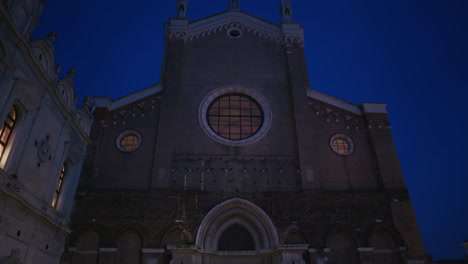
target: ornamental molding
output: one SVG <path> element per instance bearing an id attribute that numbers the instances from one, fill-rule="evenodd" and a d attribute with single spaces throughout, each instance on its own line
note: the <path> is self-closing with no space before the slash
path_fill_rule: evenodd
<path id="1" fill-rule="evenodd" d="M 350 112 L 358 115 L 362 115 L 362 113 L 359 107 L 353 104 L 331 96 L 309 88 L 307 88 L 306 92 L 308 97 L 323 102 Z"/>
<path id="2" fill-rule="evenodd" d="M 245 32 L 251 33 L 254 35 L 279 44 L 287 44 L 285 43 L 297 44 L 303 47 L 304 45 L 304 37 L 302 27 L 295 23 L 282 24 L 281 27 L 267 22 L 238 11 L 231 11 L 197 21 L 190 24 L 183 25 L 179 19 L 175 19 L 171 20 L 168 26 L 168 31 L 166 35 L 168 39 L 181 39 L 185 42 L 197 40 L 221 32 L 226 31 L 231 28 L 237 28 Z"/>
<path id="3" fill-rule="evenodd" d="M 334 124 L 342 127 L 348 130 L 359 130 L 364 128 L 364 124 L 363 122 L 362 115 L 356 114 L 355 112 L 351 112 L 347 109 L 334 105 L 330 105 L 329 102 L 325 102 L 314 98 L 309 97 L 308 108 L 312 110 L 314 115 L 318 118 L 320 118 L 325 122 L 329 124 Z"/>

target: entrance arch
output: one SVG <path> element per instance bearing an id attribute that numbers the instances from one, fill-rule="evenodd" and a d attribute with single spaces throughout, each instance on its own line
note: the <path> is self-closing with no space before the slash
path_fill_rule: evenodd
<path id="1" fill-rule="evenodd" d="M 224 202 L 212 208 L 202 221 L 198 229 L 194 246 L 188 247 L 168 247 L 171 251 L 173 257 L 170 263 L 190 263 L 231 264 L 251 264 L 280 263 L 281 258 L 281 254 L 278 250 L 278 237 L 276 229 L 268 216 L 261 208 L 246 200 L 238 198 L 234 198 Z M 231 239 L 230 235 L 237 232 Z"/>
<path id="2" fill-rule="evenodd" d="M 246 200 L 238 198 L 233 198 L 222 203 L 214 207 L 204 218 L 198 230 L 196 238 L 196 246 L 205 252 L 218 252 L 219 240 L 223 233 L 231 227 L 237 225 L 248 231 L 254 242 L 255 250 L 273 250 L 279 245 L 276 229 L 268 216 L 261 208 Z"/>

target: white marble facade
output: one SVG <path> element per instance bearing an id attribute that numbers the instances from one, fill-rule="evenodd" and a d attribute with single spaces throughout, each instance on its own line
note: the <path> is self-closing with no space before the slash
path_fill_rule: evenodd
<path id="1" fill-rule="evenodd" d="M 73 68 L 63 78 L 59 78 L 60 68 L 55 62 L 53 43 L 56 37 L 54 31 L 44 39 L 30 42 L 30 35 L 45 5 L 45 1 L 27 0 L 2 0 L 0 6 L 0 111 L 0 263 L 58 263 L 63 251 L 65 239 L 69 232 L 69 217 L 86 147 L 89 141 L 90 117 L 89 107 L 76 109 L 77 98 L 74 93 L 73 78 L 75 73 Z"/>

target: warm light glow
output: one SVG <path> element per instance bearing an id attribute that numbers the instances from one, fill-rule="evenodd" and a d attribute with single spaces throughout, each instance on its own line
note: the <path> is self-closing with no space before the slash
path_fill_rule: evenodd
<path id="1" fill-rule="evenodd" d="M 57 186 L 52 203 L 52 207 L 55 208 L 56 208 L 58 200 L 60 196 L 60 194 L 62 187 L 65 174 L 66 174 L 67 168 L 66 164 L 63 164 L 60 174 L 59 179 Z"/>
<path id="2" fill-rule="evenodd" d="M 14 106 L 12 106 L 0 130 L 0 165 L 3 169 L 5 162 L 4 156 L 5 157 L 7 157 L 9 153 L 10 148 L 8 146 L 11 137 L 15 124 L 17 117 L 17 115 L 16 110 Z"/>
<path id="3" fill-rule="evenodd" d="M 350 147 L 349 143 L 345 140 L 341 138 L 336 138 L 338 139 L 334 139 L 332 143 L 333 150 L 340 154 L 346 154 L 350 151 Z"/>
<path id="4" fill-rule="evenodd" d="M 215 133 L 226 139 L 237 140 L 241 140 L 252 136 L 259 131 L 263 123 L 263 111 L 257 102 L 250 97 L 242 94 L 226 94 L 228 95 L 223 95 L 214 100 L 209 107 L 207 114 L 208 123 Z"/>
<path id="5" fill-rule="evenodd" d="M 139 144 L 139 140 L 137 136 L 132 134 L 130 134 L 124 137 L 123 137 L 120 143 L 121 146 L 124 150 L 129 151 L 135 150 L 138 146 Z"/>

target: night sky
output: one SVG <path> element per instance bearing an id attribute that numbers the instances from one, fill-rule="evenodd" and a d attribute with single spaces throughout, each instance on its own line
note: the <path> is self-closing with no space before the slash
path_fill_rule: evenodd
<path id="1" fill-rule="evenodd" d="M 436 259 L 463 259 L 464 253 L 462 242 L 468 238 L 468 171 L 466 166 L 468 145 L 464 137 L 468 133 L 466 103 L 468 95 L 468 0 L 293 0 L 293 19 L 304 27 L 306 44 L 305 49 L 311 88 L 356 104 L 367 102 L 386 102 L 395 143 L 408 188 L 412 199 L 426 251 Z M 87 0 L 74 1 L 48 0 L 47 6 L 33 35 L 35 39 L 44 37 L 52 30 L 57 30 L 56 63 L 62 64 L 63 76 L 71 66 L 76 67 L 75 89 L 81 100 L 86 96 L 107 96 L 116 99 L 158 82 L 163 51 L 163 23 L 176 14 L 176 0 L 141 0 L 137 1 Z M 279 24 L 279 0 L 240 0 L 241 10 L 276 24 Z M 191 0 L 188 12 L 191 21 L 227 10 L 228 0 Z"/>

